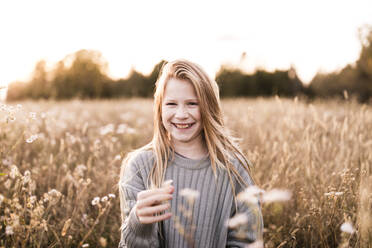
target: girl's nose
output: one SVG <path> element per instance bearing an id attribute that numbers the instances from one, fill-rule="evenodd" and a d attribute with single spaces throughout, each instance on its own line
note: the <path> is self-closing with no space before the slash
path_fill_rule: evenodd
<path id="1" fill-rule="evenodd" d="M 177 108 L 175 115 L 176 118 L 187 118 L 188 116 L 187 109 L 184 107 L 181 106 Z"/>

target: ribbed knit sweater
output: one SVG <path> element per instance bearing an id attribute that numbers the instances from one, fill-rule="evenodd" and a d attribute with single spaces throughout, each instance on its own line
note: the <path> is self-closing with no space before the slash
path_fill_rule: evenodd
<path id="1" fill-rule="evenodd" d="M 121 240 L 118 247 L 170 247 L 174 248 L 191 247 L 205 248 L 228 247 L 244 247 L 248 243 L 252 243 L 262 235 L 263 222 L 260 207 L 256 205 L 248 205 L 238 202 L 237 212 L 233 198 L 233 193 L 226 170 L 217 169 L 217 181 L 214 176 L 209 157 L 198 160 L 190 159 L 176 153 L 172 160 L 170 159 L 166 171 L 165 180 L 172 179 L 175 188 L 172 200 L 170 200 L 172 217 L 164 221 L 153 224 L 144 224 L 140 223 L 134 209 L 138 192 L 148 189 L 147 180 L 155 158 L 152 151 L 140 151 L 127 163 L 123 179 L 119 182 L 120 194 L 125 204 L 121 204 L 121 213 L 129 213 L 123 222 L 121 229 Z M 238 235 L 236 230 L 228 228 L 227 221 L 237 213 L 246 213 L 248 221 Z M 180 191 L 185 188 L 189 188 L 198 191 L 199 195 L 193 205 L 192 214 L 189 218 L 183 209 L 190 209 L 189 203 L 185 197 L 180 195 Z M 233 164 L 247 184 L 252 186 L 252 179 L 236 159 Z M 244 189 L 234 178 L 237 193 Z M 192 226 L 195 228 L 193 232 Z"/>

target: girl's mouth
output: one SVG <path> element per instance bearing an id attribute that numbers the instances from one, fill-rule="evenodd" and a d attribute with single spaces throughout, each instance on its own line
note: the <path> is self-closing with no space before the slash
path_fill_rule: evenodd
<path id="1" fill-rule="evenodd" d="M 194 123 L 186 124 L 181 124 L 171 123 L 178 129 L 189 129 L 193 124 L 194 126 Z"/>

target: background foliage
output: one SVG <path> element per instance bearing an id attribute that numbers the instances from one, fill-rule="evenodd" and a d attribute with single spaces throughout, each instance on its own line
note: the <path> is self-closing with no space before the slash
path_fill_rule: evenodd
<path id="1" fill-rule="evenodd" d="M 119 177 L 121 160 L 128 152 L 149 142 L 152 136 L 152 99 L 133 99 L 127 100 L 84 101 L 30 101 L 15 105 L 0 105 L 0 172 L 4 173 L 0 177 L 0 247 L 99 247 L 117 247 L 120 237 L 120 213 L 117 184 Z M 311 104 L 295 99 L 282 99 L 272 98 L 222 100 L 226 124 L 241 140 L 241 148 L 255 166 L 253 172 L 258 185 L 266 191 L 275 188 L 291 190 L 293 196 L 288 202 L 264 204 L 262 209 L 265 223 L 264 238 L 267 247 L 368 247 L 372 245 L 371 207 L 372 177 L 372 107 L 355 101 L 315 101 Z M 340 226 L 345 222 L 350 222 L 356 230 L 353 234 L 341 233 Z"/>
<path id="2" fill-rule="evenodd" d="M 15 82 L 9 85 L 7 97 L 8 101 L 28 99 L 53 99 L 58 100 L 75 98 L 86 99 L 130 97 L 152 97 L 154 89 L 154 85 L 160 69 L 165 61 L 161 61 L 155 66 L 149 75 L 144 75 L 133 69 L 126 79 L 113 80 L 107 74 L 107 63 L 98 51 L 82 50 L 67 56 L 56 64 L 52 70 L 46 70 L 46 61 L 40 61 L 36 64 L 32 79 L 28 82 Z M 360 29 L 361 52 L 358 60 L 353 64 L 349 64 L 338 72 L 324 73 L 318 73 L 308 85 L 304 85 L 297 76 L 294 67 L 288 70 L 271 72 L 259 70 L 252 74 L 248 74 L 241 70 L 227 65 L 222 65 L 215 78 L 220 86 L 221 96 L 226 97 L 236 97 L 247 96 L 251 97 L 262 96 L 273 96 L 277 95 L 281 97 L 304 96 L 311 98 L 319 97 L 323 98 L 336 97 L 340 98 L 354 97 L 360 102 L 368 102 L 372 97 L 372 27 L 366 26 Z"/>

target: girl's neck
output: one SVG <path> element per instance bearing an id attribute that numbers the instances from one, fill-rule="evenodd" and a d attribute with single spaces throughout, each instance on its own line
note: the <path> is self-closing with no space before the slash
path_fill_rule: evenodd
<path id="1" fill-rule="evenodd" d="M 195 140 L 191 143 L 185 143 L 177 142 L 179 143 L 174 143 L 174 148 L 177 153 L 185 157 L 192 159 L 199 159 L 204 158 L 207 154 L 208 153 L 207 148 L 204 141 L 201 139 L 199 140 Z"/>

